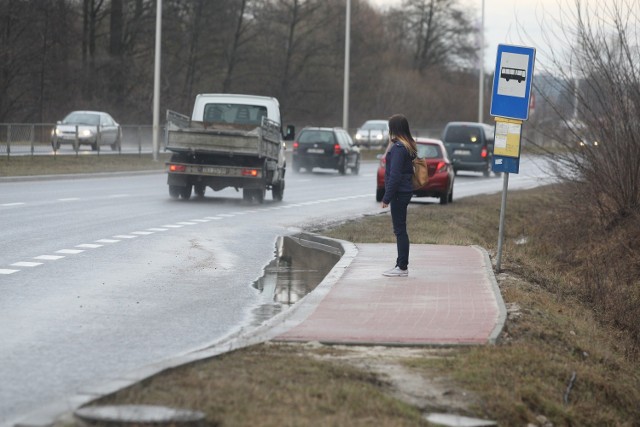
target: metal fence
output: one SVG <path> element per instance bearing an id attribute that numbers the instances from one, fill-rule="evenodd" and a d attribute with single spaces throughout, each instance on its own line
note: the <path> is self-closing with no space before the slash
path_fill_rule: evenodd
<path id="1" fill-rule="evenodd" d="M 0 156 L 56 155 L 83 154 L 143 154 L 153 153 L 153 127 L 149 125 L 121 125 L 122 135 L 120 150 L 114 151 L 107 146 L 99 146 L 98 150 L 93 151 L 90 146 L 64 145 L 55 151 L 52 142 L 52 133 L 55 128 L 56 124 L 36 124 L 0 123 Z M 158 143 L 160 152 L 164 149 L 164 128 L 158 129 Z"/>

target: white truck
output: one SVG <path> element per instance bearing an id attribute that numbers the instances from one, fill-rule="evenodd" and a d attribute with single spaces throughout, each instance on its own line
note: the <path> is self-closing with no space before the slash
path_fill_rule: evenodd
<path id="1" fill-rule="evenodd" d="M 286 136 L 282 131 L 279 103 L 275 98 L 262 96 L 227 94 L 201 94 L 196 97 L 191 118 L 172 111 L 167 111 L 167 124 L 165 134 L 165 148 L 173 153 L 167 165 L 169 193 L 172 198 L 188 200 L 193 192 L 199 197 L 204 197 L 206 187 L 218 191 L 228 187 L 242 190 L 244 200 L 263 203 L 267 189 L 271 190 L 273 199 L 278 201 L 283 199 L 286 167 L 284 140 L 294 139 L 294 126 L 288 126 Z"/>

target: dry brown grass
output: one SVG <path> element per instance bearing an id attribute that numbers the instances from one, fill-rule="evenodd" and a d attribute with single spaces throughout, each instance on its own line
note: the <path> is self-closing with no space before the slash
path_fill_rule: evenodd
<path id="1" fill-rule="evenodd" d="M 44 156 L 24 156 L 0 157 L 0 177 L 65 174 L 111 172 L 146 170 L 163 170 L 165 162 L 168 158 L 167 153 L 162 153 L 158 156 L 158 160 L 154 161 L 151 154 L 134 155 L 136 154 L 127 154 L 118 155 L 110 154 L 104 154 L 99 156 L 94 153 L 82 153 L 77 156 L 72 155 Z"/>

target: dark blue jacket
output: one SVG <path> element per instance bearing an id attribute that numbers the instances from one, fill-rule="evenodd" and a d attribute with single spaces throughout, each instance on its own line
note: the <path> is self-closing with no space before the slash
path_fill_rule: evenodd
<path id="1" fill-rule="evenodd" d="M 409 152 L 400 141 L 394 140 L 390 149 L 386 155 L 385 180 L 385 193 L 382 201 L 388 205 L 397 192 L 413 192 L 412 178 L 413 174 L 413 167 L 412 158 Z"/>

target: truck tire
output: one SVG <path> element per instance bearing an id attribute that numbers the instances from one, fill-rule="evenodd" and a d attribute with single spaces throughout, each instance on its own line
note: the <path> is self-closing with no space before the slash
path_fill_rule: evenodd
<path id="1" fill-rule="evenodd" d="M 206 188 L 206 186 L 202 184 L 196 184 L 194 187 L 194 191 L 196 196 L 199 198 L 203 198 L 205 194 Z"/>
<path id="2" fill-rule="evenodd" d="M 180 196 L 182 200 L 187 200 L 191 197 L 192 189 L 192 185 L 186 185 L 188 186 L 180 187 L 179 186 Z"/>
<path id="3" fill-rule="evenodd" d="M 285 181 L 279 181 L 278 183 L 272 186 L 272 197 L 274 201 L 281 201 L 283 200 L 283 196 L 285 185 Z"/>
<path id="4" fill-rule="evenodd" d="M 169 188 L 169 193 L 170 197 L 174 199 L 178 199 L 180 196 L 181 191 L 180 191 L 182 187 L 170 185 Z"/>

